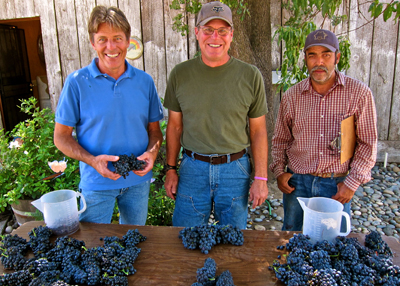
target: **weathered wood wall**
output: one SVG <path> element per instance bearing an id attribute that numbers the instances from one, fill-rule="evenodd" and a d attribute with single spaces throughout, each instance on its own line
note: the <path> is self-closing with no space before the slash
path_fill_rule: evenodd
<path id="1" fill-rule="evenodd" d="M 0 0 L 0 19 L 40 17 L 48 80 L 53 109 L 55 109 L 66 76 L 75 70 L 87 65 L 96 55 L 90 44 L 87 32 L 87 21 L 92 8 L 97 5 L 116 6 L 124 11 L 132 27 L 132 34 L 142 39 L 144 46 L 144 55 L 135 61 L 128 60 L 132 65 L 149 73 L 153 78 L 160 96 L 164 96 L 168 74 L 176 64 L 194 56 L 197 50 L 196 40 L 193 32 L 194 24 L 194 16 L 189 17 L 190 34 L 184 37 L 172 29 L 173 17 L 179 12 L 170 10 L 169 6 L 173 0 Z M 357 0 L 343 0 L 342 12 L 348 14 L 348 22 L 338 27 L 323 26 L 338 34 L 343 33 L 348 36 L 352 44 L 351 49 L 352 53 L 351 66 L 347 74 L 364 82 L 371 87 L 375 98 L 378 114 L 378 126 L 380 145 L 378 159 L 382 162 L 385 152 L 389 152 L 389 160 L 400 161 L 400 69 L 399 24 L 392 21 L 385 22 L 381 19 L 367 23 L 360 13 L 369 18 L 367 4 L 359 6 Z M 259 0 L 263 1 L 271 1 L 271 17 L 272 33 L 276 31 L 276 26 L 284 23 L 286 11 L 282 11 L 281 0 Z M 278 70 L 281 62 L 282 46 L 278 43 L 273 41 L 272 52 L 273 70 Z M 272 103 L 276 114 L 280 101 L 279 92 Z M 322 19 L 316 19 L 317 24 L 322 23 Z"/>

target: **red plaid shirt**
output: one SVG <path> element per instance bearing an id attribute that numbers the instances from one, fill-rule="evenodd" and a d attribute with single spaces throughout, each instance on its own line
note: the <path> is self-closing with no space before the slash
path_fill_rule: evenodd
<path id="1" fill-rule="evenodd" d="M 292 87 L 284 94 L 281 102 L 272 143 L 272 152 L 273 162 L 270 166 L 276 177 L 282 174 L 286 165 L 294 172 L 302 174 L 317 173 L 342 173 L 349 172 L 344 184 L 355 192 L 359 185 L 368 182 L 371 178 L 371 170 L 376 161 L 377 145 L 376 111 L 372 92 L 366 85 L 339 72 L 336 72 L 336 82 L 324 97 L 319 94 L 312 88 L 310 77 Z M 353 158 L 342 164 L 340 162 L 340 152 L 330 144 L 340 133 L 342 120 L 353 115 L 355 116 L 356 132 L 357 139 L 355 152 Z"/>

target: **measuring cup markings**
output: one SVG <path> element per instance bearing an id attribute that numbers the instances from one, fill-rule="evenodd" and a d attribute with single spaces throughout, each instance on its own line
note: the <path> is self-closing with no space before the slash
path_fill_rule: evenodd
<path id="1" fill-rule="evenodd" d="M 83 212 L 86 208 L 86 203 L 84 202 L 84 198 L 81 194 L 71 190 L 57 190 L 44 195 L 38 200 L 31 203 L 40 210 L 44 215 L 45 222 L 48 227 L 51 228 L 56 235 L 64 235 L 72 233 L 79 229 L 79 220 L 78 213 Z M 78 211 L 77 197 L 81 197 L 84 204 L 82 210 Z"/>
<path id="2" fill-rule="evenodd" d="M 350 219 L 347 213 L 343 212 L 343 205 L 335 200 L 328 198 L 317 197 L 311 198 L 303 198 L 299 197 L 298 200 L 304 212 L 303 221 L 303 234 L 308 234 L 313 242 L 324 240 L 333 241 L 338 235 L 345 236 L 350 232 Z M 347 233 L 340 232 L 341 223 L 343 215 L 345 217 L 347 225 Z"/>

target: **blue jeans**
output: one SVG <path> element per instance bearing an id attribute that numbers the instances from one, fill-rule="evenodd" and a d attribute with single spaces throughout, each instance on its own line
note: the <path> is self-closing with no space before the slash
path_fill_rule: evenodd
<path id="1" fill-rule="evenodd" d="M 84 212 L 80 214 L 79 219 L 81 222 L 104 223 L 111 223 L 115 202 L 116 199 L 117 201 L 120 214 L 119 224 L 145 225 L 147 217 L 149 192 L 150 188 L 150 180 L 149 180 L 140 184 L 127 188 L 107 190 L 94 190 L 80 189 L 80 191 L 83 195 L 87 204 L 87 208 Z"/>
<path id="2" fill-rule="evenodd" d="M 229 163 L 214 165 L 197 160 L 184 154 L 182 160 L 179 172 L 179 181 L 173 217 L 173 225 L 186 227 L 204 224 L 207 224 L 211 213 L 214 210 L 215 221 L 223 225 L 230 224 L 245 230 L 247 221 L 247 210 L 251 169 L 248 153 L 239 159 Z"/>
<path id="3" fill-rule="evenodd" d="M 282 230 L 293 231 L 301 231 L 303 224 L 303 211 L 296 197 L 303 197 L 307 198 L 316 197 L 325 197 L 330 198 L 337 193 L 337 184 L 344 181 L 346 177 L 326 178 L 317 177 L 307 174 L 300 174 L 294 173 L 288 183 L 296 189 L 291 194 L 283 194 L 284 220 Z M 344 204 L 344 212 L 348 213 L 350 217 L 350 206 L 351 202 Z M 341 231 L 346 232 L 346 225 L 343 217 L 341 227 Z"/>

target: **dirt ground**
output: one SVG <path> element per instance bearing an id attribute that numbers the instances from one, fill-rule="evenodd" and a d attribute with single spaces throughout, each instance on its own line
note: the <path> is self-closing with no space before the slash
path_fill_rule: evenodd
<path id="1" fill-rule="evenodd" d="M 268 186 L 269 192 L 268 199 L 271 205 L 272 216 L 268 215 L 270 214 L 264 211 L 269 211 L 268 205 L 269 204 L 265 203 L 254 211 L 252 213 L 251 209 L 249 212 L 252 222 L 248 222 L 252 227 L 247 229 L 264 230 L 277 230 L 281 230 L 282 226 L 283 218 L 282 193 L 277 186 L 276 180 L 268 182 Z M 265 219 L 260 222 L 255 221 L 255 219 L 260 217 L 261 215 L 265 215 Z M 280 202 L 280 205 L 275 207 L 272 206 L 274 202 L 276 203 Z M 274 218 L 274 214 L 277 216 Z M 257 210 L 259 214 L 256 213 Z M 282 220 L 279 220 L 280 217 Z"/>

